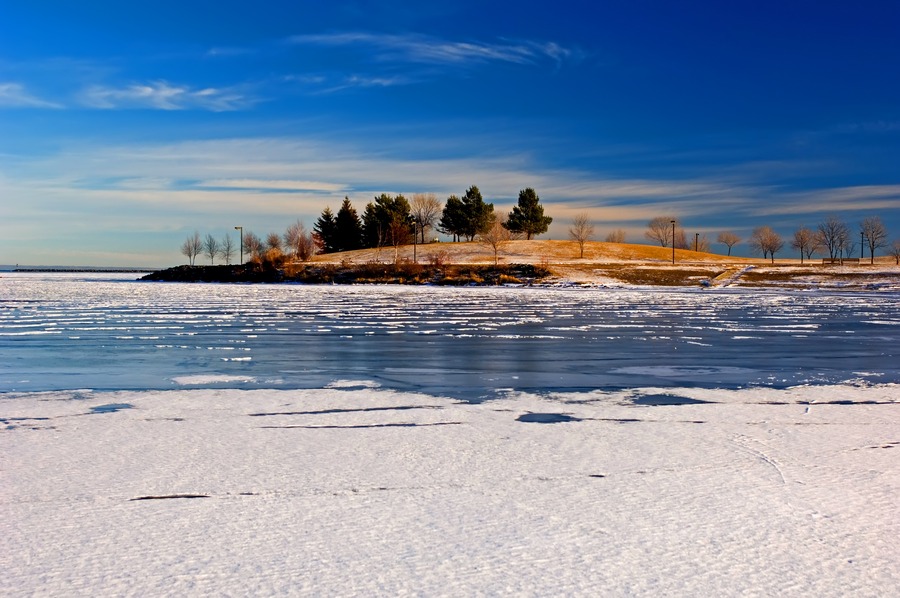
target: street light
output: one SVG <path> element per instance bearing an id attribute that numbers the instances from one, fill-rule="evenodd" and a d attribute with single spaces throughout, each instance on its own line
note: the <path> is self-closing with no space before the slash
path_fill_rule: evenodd
<path id="1" fill-rule="evenodd" d="M 699 251 L 698 250 L 699 234 L 699 232 L 695 232 L 695 252 Z"/>
<path id="2" fill-rule="evenodd" d="M 676 222 L 675 220 L 671 220 L 672 228 L 672 263 L 674 266 L 675 262 L 675 228 Z"/>
<path id="3" fill-rule="evenodd" d="M 242 266 L 243 264 L 243 227 L 241 226 L 235 226 L 234 229 L 240 231 L 240 262 Z"/>
<path id="4" fill-rule="evenodd" d="M 412 220 L 414 232 L 414 248 L 413 263 L 416 264 L 417 262 L 417 257 L 416 252 L 417 248 L 418 226 L 418 219 L 413 215 Z"/>
<path id="5" fill-rule="evenodd" d="M 861 262 L 864 257 L 864 238 L 865 234 L 863 230 L 860 232 L 861 238 L 861 253 L 860 258 Z"/>

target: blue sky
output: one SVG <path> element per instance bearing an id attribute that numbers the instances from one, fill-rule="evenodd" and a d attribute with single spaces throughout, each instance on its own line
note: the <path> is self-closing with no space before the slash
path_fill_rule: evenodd
<path id="1" fill-rule="evenodd" d="M 601 239 L 610 229 L 625 228 L 630 242 L 642 242 L 646 221 L 655 216 L 677 216 L 689 234 L 732 230 L 746 238 L 754 226 L 769 225 L 786 236 L 836 213 L 856 230 L 862 217 L 880 215 L 894 240 L 900 231 L 900 1 L 757 1 L 435 2 L 90 2 L 3 0 L 0 15 L 0 264 L 168 266 L 184 262 L 178 247 L 193 230 L 221 237 L 240 225 L 261 235 L 282 231 L 299 217 L 309 228 L 326 205 L 336 209 L 346 194 L 360 211 L 376 194 L 434 192 L 442 199 L 476 184 L 501 212 L 510 210 L 520 189 L 534 186 L 554 222 L 545 238 L 564 239 L 573 214 L 588 211 Z"/>

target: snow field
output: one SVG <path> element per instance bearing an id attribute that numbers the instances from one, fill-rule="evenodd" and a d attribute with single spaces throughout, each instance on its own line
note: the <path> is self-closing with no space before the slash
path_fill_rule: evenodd
<path id="1" fill-rule="evenodd" d="M 418 595 L 755 595 L 886 596 L 899 587 L 900 430 L 898 385 L 843 385 L 725 390 L 691 388 L 636 388 L 617 392 L 515 393 L 482 403 L 380 389 L 369 381 L 350 381 L 310 390 L 179 389 L 170 391 L 25 393 L 0 396 L 0 494 L 4 515 L 0 557 L 2 595 L 263 595 L 267 594 Z M 684 404 L 654 405 L 661 398 Z M 568 419 L 557 423 L 522 421 Z"/>

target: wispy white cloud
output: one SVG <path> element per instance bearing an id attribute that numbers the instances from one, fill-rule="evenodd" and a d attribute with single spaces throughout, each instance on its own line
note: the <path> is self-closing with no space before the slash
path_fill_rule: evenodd
<path id="1" fill-rule="evenodd" d="M 122 109 L 145 108 L 163 110 L 183 110 L 196 109 L 216 112 L 233 111 L 247 108 L 257 103 L 258 99 L 241 93 L 233 88 L 193 88 L 171 84 L 165 81 L 154 82 L 117 87 L 102 85 L 93 85 L 85 89 L 79 96 L 82 104 L 88 107 L 99 109 Z"/>
<path id="2" fill-rule="evenodd" d="M 324 94 L 355 88 L 384 88 L 411 84 L 414 80 L 405 76 L 392 76 L 388 77 L 368 76 L 352 75 L 343 78 L 332 85 L 322 89 L 318 92 Z"/>
<path id="3" fill-rule="evenodd" d="M 701 215 L 706 218 L 727 217 L 759 200 L 754 189 L 704 180 L 627 179 L 604 178 L 575 170 L 549 170 L 537 168 L 528 158 L 520 155 L 473 156 L 433 159 L 378 154 L 321 140 L 259 138 L 180 142 L 175 144 L 76 149 L 53 158 L 49 164 L 20 164 L 16 174 L 8 173 L 21 187 L 13 196 L 53 198 L 62 195 L 80 197 L 75 203 L 86 210 L 103 211 L 95 202 L 115 199 L 122 214 L 129 210 L 129 205 L 151 205 L 168 210 L 171 219 L 183 218 L 186 222 L 214 202 L 220 214 L 239 214 L 250 209 L 257 214 L 276 214 L 284 210 L 286 216 L 314 219 L 325 205 L 337 206 L 345 194 L 356 203 L 365 203 L 381 191 L 396 193 L 434 192 L 445 197 L 452 193 L 460 194 L 474 183 L 498 209 L 510 209 L 520 188 L 535 187 L 550 210 L 564 214 L 570 206 L 595 211 L 606 219 L 634 221 L 669 212 L 683 218 Z M 567 226 L 561 219 L 556 226 Z"/>
<path id="4" fill-rule="evenodd" d="M 27 91 L 24 85 L 14 82 L 8 82 L 4 83 L 0 83 L 0 108 L 34 108 L 57 109 L 65 107 L 58 103 L 45 100 Z"/>
<path id="5" fill-rule="evenodd" d="M 303 92 L 314 95 L 322 95 L 355 88 L 363 89 L 372 88 L 384 88 L 414 84 L 418 80 L 406 75 L 393 75 L 375 76 L 354 74 L 332 74 L 314 74 L 288 75 L 281 78 L 281 82 L 300 84 Z"/>
<path id="6" fill-rule="evenodd" d="M 30 240 L 71 234 L 74 226 L 89 227 L 96 238 L 117 238 L 124 232 L 162 235 L 159 253 L 146 256 L 150 262 L 166 264 L 177 258 L 178 238 L 184 230 L 231 231 L 236 223 L 257 231 L 279 230 L 298 217 L 310 225 L 326 206 L 336 209 L 346 194 L 359 210 L 379 192 L 398 193 L 434 192 L 442 198 L 476 184 L 501 213 L 510 210 L 519 189 L 534 186 L 554 221 L 547 236 L 564 239 L 573 214 L 586 211 L 602 229 L 625 228 L 636 242 L 646 222 L 657 215 L 674 215 L 695 231 L 734 229 L 738 233 L 766 223 L 784 232 L 802 222 L 813 223 L 834 211 L 850 220 L 878 213 L 887 221 L 900 214 L 900 185 L 843 187 L 801 192 L 755 182 L 756 176 L 737 181 L 698 176 L 691 178 L 618 178 L 580 170 L 543 168 L 526 154 L 495 150 L 482 155 L 461 152 L 455 157 L 425 158 L 413 140 L 405 150 L 396 146 L 387 151 L 326 138 L 283 138 L 258 137 L 92 147 L 80 144 L 46 158 L 13 157 L 0 163 L 0 196 L 10 199 L 5 217 L 20 238 L 16 243 L 0 238 L 0 251 L 20 262 L 35 249 Z M 443 138 L 444 144 L 471 143 L 471 137 Z M 123 253 L 129 249 L 127 239 L 121 240 Z"/>
<path id="7" fill-rule="evenodd" d="M 853 123 L 848 123 L 840 125 L 834 128 L 834 132 L 842 134 L 871 133 L 893 133 L 900 132 L 900 121 L 882 120 L 877 121 L 869 121 Z"/>
<path id="8" fill-rule="evenodd" d="M 900 185 L 861 185 L 797 192 L 786 192 L 779 194 L 779 201 L 762 204 L 754 207 L 752 213 L 758 216 L 795 216 L 853 212 L 858 214 L 869 211 L 900 210 Z"/>
<path id="9" fill-rule="evenodd" d="M 211 58 L 224 58 L 257 54 L 259 51 L 253 48 L 239 47 L 214 47 L 207 50 L 204 57 Z"/>
<path id="10" fill-rule="evenodd" d="M 197 187 L 231 189 L 251 189 L 263 191 L 290 191 L 294 192 L 311 191 L 340 192 L 346 190 L 346 185 L 318 181 L 296 180 L 266 179 L 215 179 L 203 181 L 195 185 Z"/>
<path id="11" fill-rule="evenodd" d="M 359 32 L 344 32 L 340 33 L 301 35 L 291 37 L 289 41 L 294 44 L 333 47 L 360 47 L 371 53 L 377 60 L 394 62 L 461 65 L 475 63 L 501 62 L 517 64 L 532 64 L 548 59 L 558 63 L 574 55 L 573 51 L 554 42 L 542 43 L 528 41 L 492 43 L 468 41 L 450 41 L 418 34 L 396 35 Z"/>

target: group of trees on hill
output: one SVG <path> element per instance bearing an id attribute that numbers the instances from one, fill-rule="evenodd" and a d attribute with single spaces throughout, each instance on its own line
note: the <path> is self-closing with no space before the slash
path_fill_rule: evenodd
<path id="1" fill-rule="evenodd" d="M 553 218 L 545 215 L 538 195 L 532 187 L 520 190 L 517 206 L 504 218 L 497 214 L 492 203 L 485 202 L 478 187 L 473 185 L 462 196 L 450 195 L 443 205 L 433 193 L 414 194 L 410 200 L 401 194 L 393 195 L 383 193 L 367 204 L 361 216 L 346 196 L 336 214 L 328 206 L 322 211 L 311 231 L 307 231 L 300 220 L 292 224 L 284 234 L 270 233 L 264 241 L 250 231 L 242 231 L 242 253 L 257 261 L 266 260 L 275 261 L 291 256 L 304 262 L 315 253 L 333 253 L 367 248 L 394 247 L 396 256 L 400 246 L 418 242 L 425 243 L 429 232 L 436 230 L 449 236 L 455 241 L 470 241 L 483 237 L 487 242 L 489 237 L 498 242 L 520 237 L 530 239 L 547 231 Z M 204 241 L 196 231 L 182 246 L 181 251 L 193 266 L 198 255 L 205 254 L 213 265 L 220 256 L 226 264 L 230 264 L 235 252 L 233 243 L 227 235 L 221 242 L 208 235 Z M 499 246 L 494 245 L 495 257 Z"/>
<path id="2" fill-rule="evenodd" d="M 433 193 L 414 194 L 411 198 L 383 193 L 367 204 L 361 216 L 346 196 L 336 214 L 326 206 L 309 232 L 299 220 L 290 225 L 283 234 L 269 233 L 265 239 L 243 229 L 240 247 L 227 234 L 220 240 L 208 234 L 203 239 L 196 230 L 182 245 L 181 251 L 193 266 L 197 257 L 204 254 L 213 265 L 218 258 L 229 265 L 237 252 L 255 261 L 279 262 L 289 257 L 304 262 L 316 253 L 335 253 L 367 248 L 393 247 L 398 258 L 400 246 L 415 243 L 426 243 L 432 231 L 439 231 L 457 241 L 479 240 L 493 251 L 495 260 L 504 243 L 517 238 L 530 239 L 547 231 L 553 219 L 545 214 L 538 195 L 532 187 L 520 190 L 517 203 L 505 217 L 497 214 L 492 203 L 485 202 L 479 188 L 473 185 L 461 196 L 450 195 L 443 204 Z M 828 216 L 813 229 L 801 226 L 793 234 L 789 246 L 799 252 L 801 263 L 816 254 L 823 254 L 833 261 L 849 258 L 856 250 L 855 237 L 849 226 L 836 216 Z M 647 239 L 662 246 L 706 252 L 710 251 L 710 242 L 705 234 L 695 233 L 691 240 L 676 217 L 660 216 L 649 221 L 644 235 Z M 900 239 L 888 246 L 888 234 L 881 218 L 874 216 L 863 219 L 859 226 L 861 256 L 866 248 L 873 264 L 876 250 L 889 247 L 889 253 L 900 265 Z M 772 260 L 784 248 L 785 242 L 781 235 L 767 225 L 753 230 L 747 242 L 754 252 Z M 586 213 L 575 214 L 568 236 L 577 243 L 583 259 L 585 243 L 594 238 L 595 226 Z M 744 240 L 732 231 L 722 231 L 715 241 L 727 247 L 727 253 Z M 618 229 L 606 235 L 606 242 L 621 243 L 625 242 L 625 231 Z"/>
<path id="3" fill-rule="evenodd" d="M 478 186 L 470 186 L 462 197 L 451 194 L 443 205 L 432 193 L 414 194 L 411 201 L 402 195 L 381 194 L 367 204 L 361 217 L 346 197 L 336 215 L 326 207 L 314 225 L 314 239 L 321 254 L 365 248 L 395 247 L 417 242 L 425 243 L 428 231 L 436 230 L 449 236 L 455 241 L 470 241 L 490 231 L 497 221 L 511 233 L 524 236 L 529 239 L 547 230 L 552 218 L 544 215 L 537 192 L 530 188 L 520 191 L 518 203 L 503 221 L 496 213 L 493 204 L 485 202 Z"/>
<path id="4" fill-rule="evenodd" d="M 684 229 L 677 218 L 671 217 L 655 217 L 648 223 L 645 237 L 649 240 L 659 244 L 663 247 L 673 247 L 681 249 L 692 249 L 702 252 L 708 252 L 711 244 L 705 234 L 695 234 L 694 243 L 690 243 Z M 729 256 L 731 247 L 729 245 Z"/>
<path id="5" fill-rule="evenodd" d="M 830 215 L 813 229 L 802 226 L 795 230 L 789 245 L 799 252 L 801 263 L 816 254 L 827 254 L 830 261 L 838 261 L 851 257 L 856 250 L 855 237 L 848 225 L 836 216 Z M 696 232 L 693 247 L 690 243 L 678 219 L 671 217 L 657 217 L 649 221 L 645 235 L 647 239 L 658 243 L 663 247 L 672 247 L 705 252 L 709 250 L 709 243 L 705 235 Z M 869 250 L 870 262 L 874 263 L 876 249 L 888 247 L 888 233 L 880 217 L 874 216 L 863 219 L 859 226 L 861 259 L 865 249 Z M 754 252 L 774 261 L 775 255 L 786 245 L 780 234 L 767 225 L 754 229 L 747 243 Z M 724 231 L 718 235 L 717 242 L 727 246 L 729 256 L 733 247 L 744 240 L 732 231 Z M 890 255 L 900 264 L 900 239 L 889 248 Z"/>

